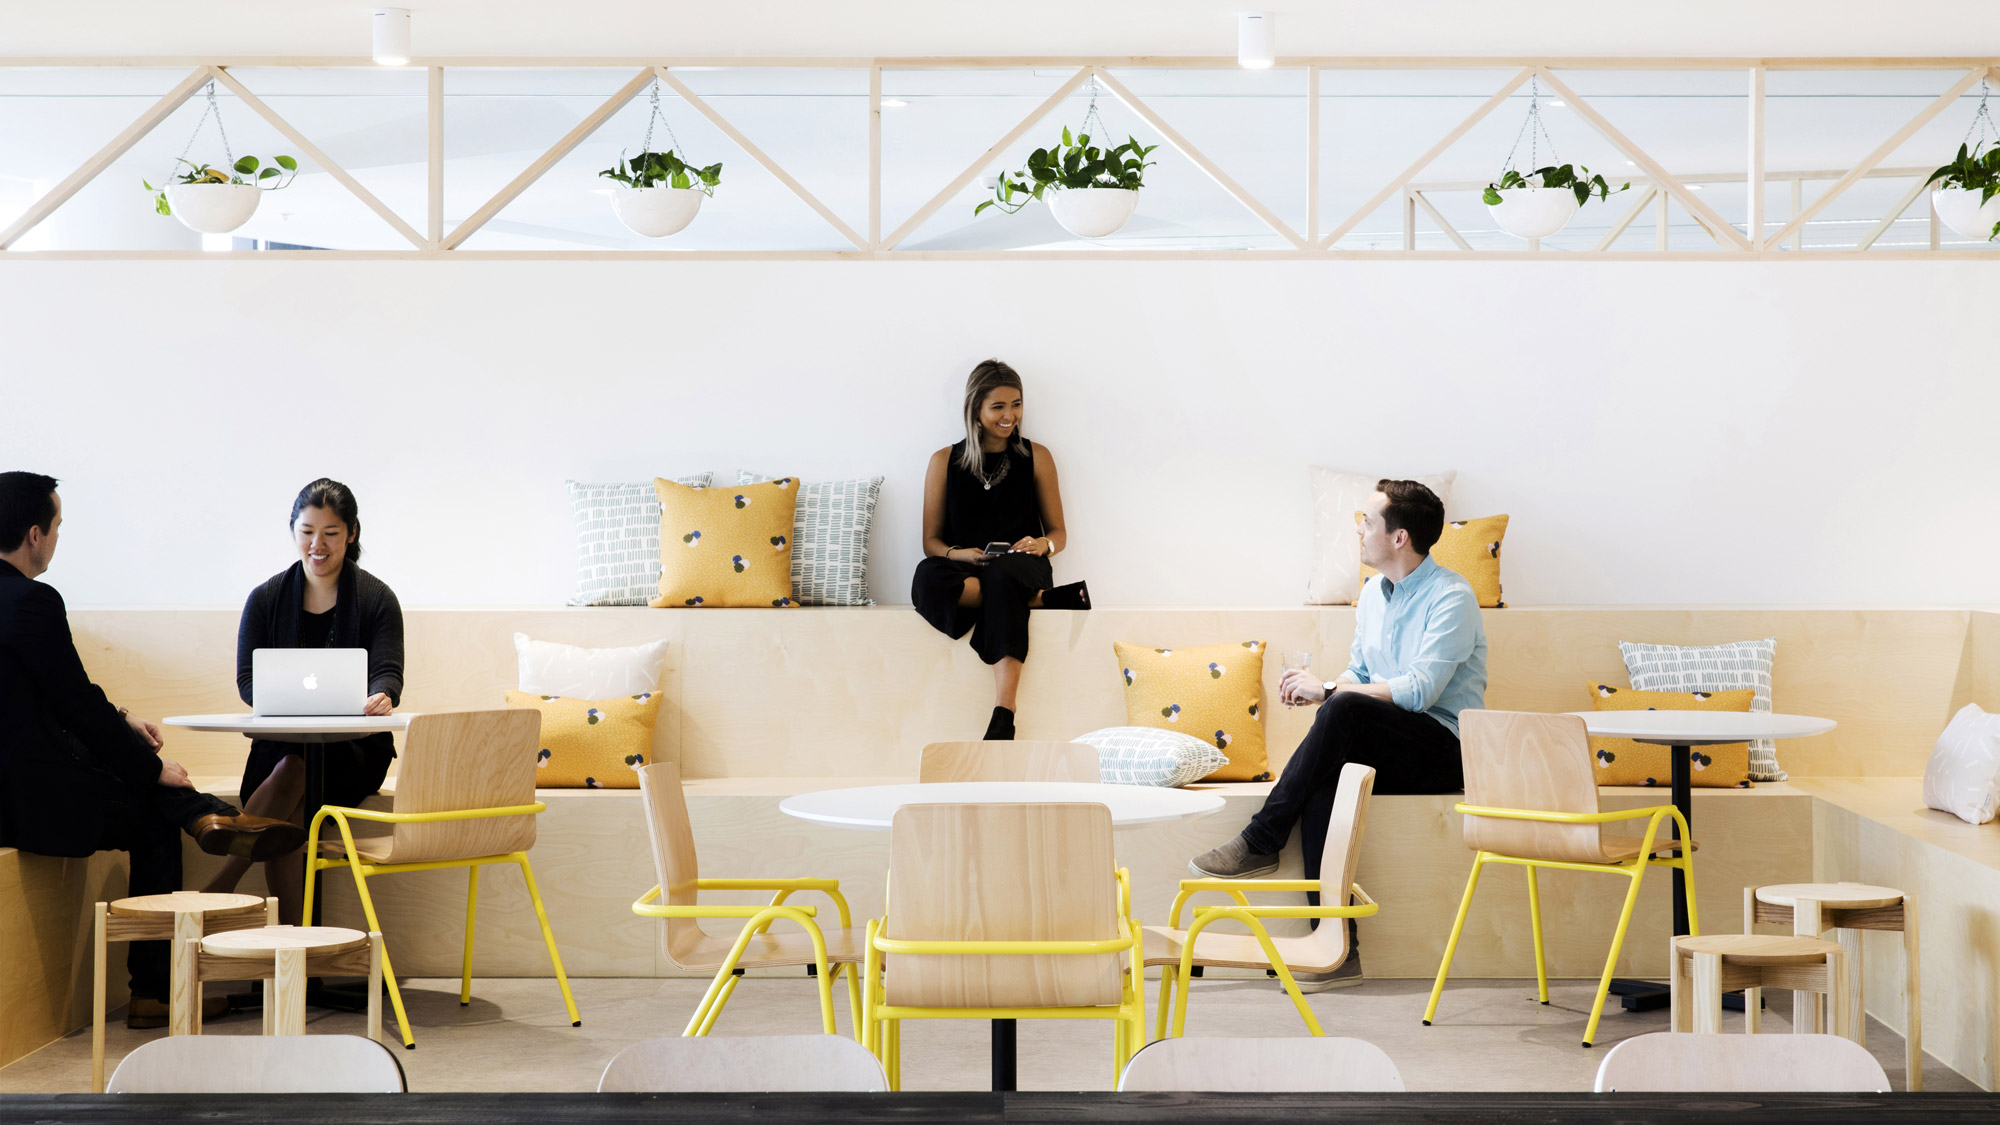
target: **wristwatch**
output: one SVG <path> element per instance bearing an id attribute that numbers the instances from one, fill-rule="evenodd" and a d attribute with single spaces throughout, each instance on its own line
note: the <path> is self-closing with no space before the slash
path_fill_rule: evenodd
<path id="1" fill-rule="evenodd" d="M 1334 680 L 1323 681 L 1323 687 L 1326 697 L 1331 697 L 1338 689 L 1338 682 Z"/>

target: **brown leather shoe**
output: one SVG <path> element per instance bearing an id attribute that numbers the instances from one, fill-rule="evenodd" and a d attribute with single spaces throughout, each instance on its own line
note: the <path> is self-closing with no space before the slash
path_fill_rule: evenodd
<path id="1" fill-rule="evenodd" d="M 255 861 L 276 858 L 298 849 L 306 842 L 307 830 L 289 821 L 245 815 L 228 816 L 210 815 L 198 819 L 190 832 L 203 852 L 213 855 L 230 855 Z"/>
<path id="2" fill-rule="evenodd" d="M 167 1026 L 170 1012 L 169 1006 L 166 1002 L 149 998 L 133 996 L 130 1001 L 126 1022 L 128 1029 L 141 1030 L 155 1029 Z M 220 1020 L 230 1014 L 230 1004 L 227 996 L 211 996 L 203 998 L 202 1019 L 206 1021 Z"/>

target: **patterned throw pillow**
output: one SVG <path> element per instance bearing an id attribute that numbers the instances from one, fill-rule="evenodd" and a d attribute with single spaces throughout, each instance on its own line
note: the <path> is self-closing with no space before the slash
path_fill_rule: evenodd
<path id="1" fill-rule="evenodd" d="M 872 524 L 883 476 L 807 484 L 801 488 L 794 522 L 791 577 L 794 596 L 804 605 L 871 605 L 866 573 Z M 771 481 L 771 476 L 739 471 L 738 485 Z"/>
<path id="2" fill-rule="evenodd" d="M 1590 739 L 1599 786 L 1665 786 L 1671 784 L 1671 749 L 1666 746 L 1641 743 L 1631 739 L 1602 737 Z M 1749 712 L 1755 693 L 1749 689 L 1715 692 L 1652 692 L 1595 683 L 1588 685 L 1594 711 L 1683 710 Z M 1694 787 L 1751 787 L 1747 742 L 1691 748 L 1690 779 Z"/>
<path id="3" fill-rule="evenodd" d="M 537 788 L 638 788 L 637 768 L 646 764 L 652 745 L 661 695 L 655 692 L 598 700 L 534 694 L 509 689 L 505 700 L 510 708 L 537 708 L 542 714 L 537 776 Z"/>
<path id="4" fill-rule="evenodd" d="M 1089 744 L 1098 749 L 1101 780 L 1108 784 L 1171 787 L 1182 786 L 1207 776 L 1229 764 L 1229 758 L 1211 743 L 1186 733 L 1139 726 L 1108 727 L 1074 737 L 1071 741 Z"/>
<path id="5" fill-rule="evenodd" d="M 645 605 L 657 591 L 660 565 L 659 502 L 652 482 L 597 484 L 570 481 L 566 483 L 572 507 L 577 541 L 578 572 L 577 587 L 567 604 L 579 606 Z M 710 486 L 712 475 L 705 473 L 675 479 L 679 483 L 696 489 Z"/>
<path id="6" fill-rule="evenodd" d="M 1384 475 L 1343 472 L 1318 466 L 1308 466 L 1314 498 L 1314 533 L 1313 566 L 1306 599 L 1307 604 L 1349 604 L 1354 601 L 1361 567 L 1356 536 L 1349 521 L 1351 513 L 1363 505 Z M 1456 472 L 1449 470 L 1441 473 L 1411 478 L 1431 489 L 1448 506 Z"/>
<path id="7" fill-rule="evenodd" d="M 1751 713 L 1770 713 L 1773 709 L 1771 694 L 1771 671 L 1775 654 L 1775 637 L 1761 640 L 1706 646 L 1678 646 L 1619 642 L 1632 688 L 1647 691 L 1690 691 L 1717 692 L 1748 688 L 1755 692 Z M 1785 781 L 1789 775 L 1779 767 L 1773 741 L 1761 739 L 1749 743 L 1749 772 L 1755 781 Z"/>
<path id="8" fill-rule="evenodd" d="M 1507 514 L 1477 519 L 1448 522 L 1429 555 L 1441 566 L 1459 573 L 1469 581 L 1482 608 L 1504 608 L 1500 578 L 1500 552 L 1509 521 Z M 1362 586 L 1379 572 L 1364 564 L 1360 566 Z M 1353 516 L 1358 523 L 1366 514 L 1358 511 Z"/>
<path id="9" fill-rule="evenodd" d="M 1216 746 L 1230 761 L 1209 777 L 1218 781 L 1262 781 L 1270 779 L 1260 710 L 1264 642 L 1257 640 L 1195 648 L 1167 649 L 1114 642 L 1126 690 L 1127 724 L 1186 733 Z"/>
<path id="10" fill-rule="evenodd" d="M 661 567 L 656 596 L 647 603 L 654 608 L 721 606 L 782 608 L 796 606 L 791 584 L 791 538 L 800 480 L 782 478 L 768 483 L 738 486 L 734 489 L 697 489 L 659 478 L 654 482 L 660 505 Z"/>

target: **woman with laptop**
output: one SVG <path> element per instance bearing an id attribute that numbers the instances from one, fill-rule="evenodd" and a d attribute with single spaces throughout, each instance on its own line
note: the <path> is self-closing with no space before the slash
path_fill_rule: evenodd
<path id="1" fill-rule="evenodd" d="M 299 560 L 250 592 L 239 625 L 237 681 L 242 698 L 260 714 L 391 714 L 403 688 L 403 624 L 398 598 L 385 583 L 360 568 L 360 525 L 356 500 L 346 485 L 323 477 L 307 485 L 294 501 L 290 523 Z M 305 765 L 300 744 L 253 740 L 239 792 L 246 812 L 304 824 Z M 383 732 L 323 746 L 325 804 L 352 807 L 379 790 L 395 752 L 391 734 Z M 280 901 L 281 922 L 299 924 L 302 910 L 304 868 L 302 854 L 295 853 L 265 862 L 267 884 Z M 249 866 L 249 861 L 231 858 L 204 891 L 231 892 Z M 341 657 L 358 656 L 365 650 L 365 683 L 352 684 L 340 701 Z M 324 710 L 312 710 L 322 689 L 328 693 Z"/>

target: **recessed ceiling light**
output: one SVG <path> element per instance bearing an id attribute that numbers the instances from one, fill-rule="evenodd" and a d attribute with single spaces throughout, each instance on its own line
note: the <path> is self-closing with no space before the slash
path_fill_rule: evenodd
<path id="1" fill-rule="evenodd" d="M 1552 108 L 1564 108 L 1566 103 L 1558 99 L 1552 99 L 1545 103 Z"/>
<path id="2" fill-rule="evenodd" d="M 411 11 L 406 8 L 377 8 L 372 10 L 372 58 L 380 65 L 405 65 L 410 61 Z"/>
<path id="3" fill-rule="evenodd" d="M 1703 190 L 1703 185 L 1699 184 L 1690 184 L 1688 186 L 1690 191 L 1698 191 Z"/>
<path id="4" fill-rule="evenodd" d="M 1627 160 L 1624 162 L 1626 166 L 1637 166 L 1635 161 L 1631 160 Z"/>
<path id="5" fill-rule="evenodd" d="M 883 108 L 902 108 L 908 106 L 909 102 L 903 99 L 890 97 L 888 98 L 883 98 L 880 103 Z"/>
<path id="6" fill-rule="evenodd" d="M 1238 60 L 1241 67 L 1253 69 L 1267 69 L 1275 62 L 1273 20 L 1269 12 L 1238 12 Z"/>

